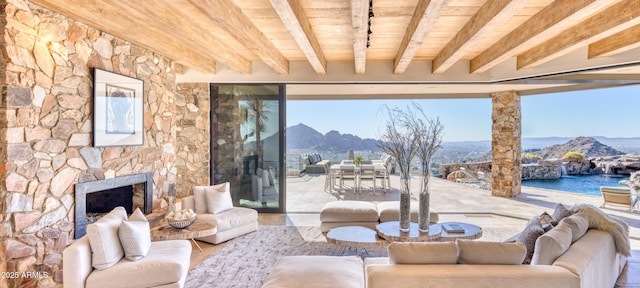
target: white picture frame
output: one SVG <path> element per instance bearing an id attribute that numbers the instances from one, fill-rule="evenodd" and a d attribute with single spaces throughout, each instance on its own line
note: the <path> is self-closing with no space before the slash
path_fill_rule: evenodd
<path id="1" fill-rule="evenodd" d="M 144 144 L 144 111 L 143 104 L 144 83 L 142 80 L 96 68 L 94 68 L 94 123 L 93 127 L 94 143 L 94 147 L 119 146 L 138 146 Z"/>

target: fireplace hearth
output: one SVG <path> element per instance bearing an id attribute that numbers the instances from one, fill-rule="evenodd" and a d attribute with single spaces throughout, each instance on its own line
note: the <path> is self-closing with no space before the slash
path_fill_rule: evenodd
<path id="1" fill-rule="evenodd" d="M 75 186 L 75 238 L 78 239 L 86 234 L 87 216 L 88 212 L 93 215 L 103 213 L 107 213 L 117 206 L 123 206 L 130 215 L 136 207 L 140 208 L 146 215 L 152 213 L 153 190 L 152 173 L 142 173 L 101 180 L 78 183 Z"/>

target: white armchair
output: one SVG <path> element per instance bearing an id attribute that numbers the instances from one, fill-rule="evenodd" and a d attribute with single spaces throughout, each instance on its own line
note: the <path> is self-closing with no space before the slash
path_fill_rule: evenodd
<path id="1" fill-rule="evenodd" d="M 197 186 L 193 187 L 193 196 L 184 197 L 181 203 L 183 209 L 193 209 L 197 214 L 197 220 L 213 224 L 217 226 L 217 233 L 213 235 L 195 239 L 214 244 L 218 244 L 228 240 L 258 230 L 258 214 L 256 210 L 242 207 L 234 207 L 231 199 L 229 182 L 217 185 L 209 186 Z"/>
<path id="2" fill-rule="evenodd" d="M 87 235 L 82 237 L 66 248 L 63 253 L 63 287 L 82 287 L 95 288 L 103 287 L 107 288 L 116 287 L 183 287 L 186 279 L 190 263 L 191 245 L 187 240 L 174 240 L 151 242 L 147 254 L 134 260 L 127 255 L 128 251 L 127 247 L 137 244 L 120 240 L 122 232 L 120 226 L 127 226 L 122 223 L 127 221 L 127 215 L 124 207 L 118 207 L 92 225 L 95 229 L 87 229 Z M 150 233 L 148 225 L 142 227 L 139 233 Z M 129 220 L 133 221 L 133 214 Z"/>

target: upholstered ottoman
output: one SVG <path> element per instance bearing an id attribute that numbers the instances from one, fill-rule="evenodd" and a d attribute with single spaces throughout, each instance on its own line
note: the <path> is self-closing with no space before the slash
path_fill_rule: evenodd
<path id="1" fill-rule="evenodd" d="M 392 221 L 399 221 L 399 201 L 385 201 L 377 203 L 377 208 L 379 216 L 379 221 L 380 223 Z M 419 203 L 413 200 L 410 205 L 411 216 L 410 219 L 411 222 L 418 222 L 419 214 Z M 437 223 L 439 219 L 438 213 L 430 209 L 430 217 L 429 219 L 431 224 Z"/>
<path id="2" fill-rule="evenodd" d="M 275 288 L 304 287 L 308 288 L 323 287 L 339 287 L 343 288 L 358 287 L 358 288 L 365 287 L 364 277 L 363 262 L 359 256 L 287 256 L 280 259 L 267 277 L 262 288 Z"/>
<path id="3" fill-rule="evenodd" d="M 325 204 L 320 213 L 321 227 L 321 231 L 324 233 L 328 232 L 331 228 L 346 226 L 361 226 L 375 229 L 375 227 L 378 223 L 378 213 L 376 205 L 375 203 L 364 201 L 333 201 Z"/>

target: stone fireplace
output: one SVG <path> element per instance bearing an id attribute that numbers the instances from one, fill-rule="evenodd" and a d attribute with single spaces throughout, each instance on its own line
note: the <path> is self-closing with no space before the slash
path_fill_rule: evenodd
<path id="1" fill-rule="evenodd" d="M 88 213 L 107 213 L 117 206 L 123 206 L 130 215 L 135 208 L 139 208 L 146 214 L 152 213 L 153 197 L 153 190 L 152 173 L 142 173 L 101 180 L 84 182 L 75 184 L 75 238 L 78 239 L 86 234 L 87 217 Z"/>

